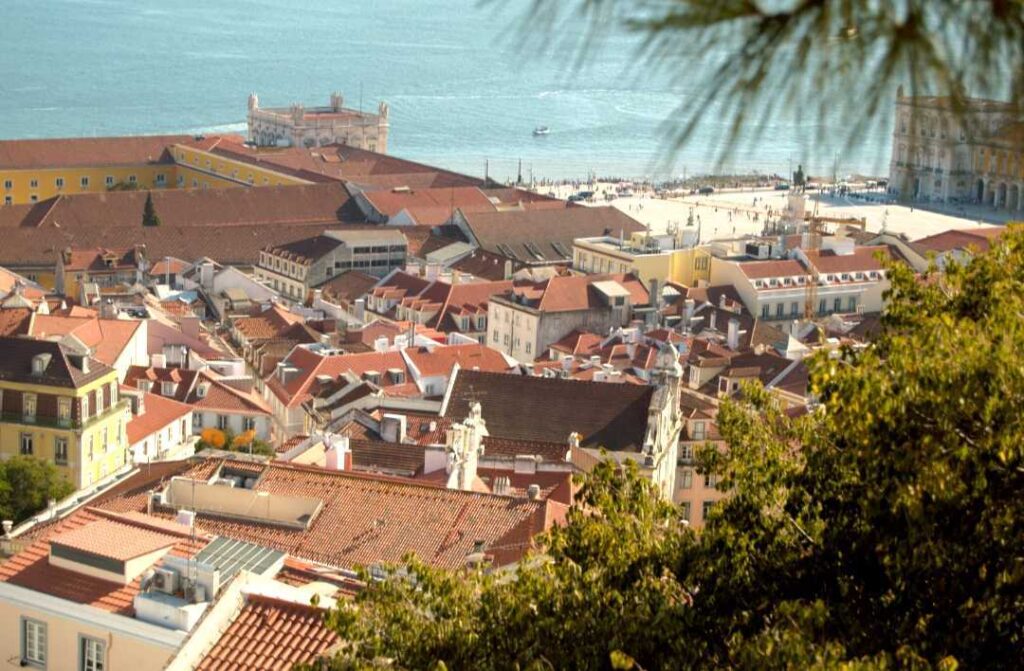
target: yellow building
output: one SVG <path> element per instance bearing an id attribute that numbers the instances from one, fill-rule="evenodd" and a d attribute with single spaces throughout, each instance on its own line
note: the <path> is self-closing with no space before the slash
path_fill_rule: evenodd
<path id="1" fill-rule="evenodd" d="M 84 354 L 78 353 L 56 342 L 21 338 L 0 338 L 0 458 L 6 459 L 18 454 L 33 456 L 54 463 L 77 489 L 88 487 L 113 475 L 130 462 L 125 427 L 127 405 L 119 399 L 116 370 Z"/>
<path id="2" fill-rule="evenodd" d="M 116 188 L 155 189 L 173 187 L 177 182 L 176 165 L 169 149 L 173 144 L 191 139 L 187 136 L 140 136 L 133 137 L 14 140 L 0 142 L 0 201 L 4 204 L 19 204 L 40 202 L 56 196 L 103 192 Z"/>
<path id="3" fill-rule="evenodd" d="M 225 140 L 221 136 L 203 140 L 195 140 L 185 143 L 178 143 L 169 148 L 177 167 L 176 186 L 180 188 L 219 188 L 243 186 L 263 186 L 308 184 L 312 182 L 282 172 L 269 163 L 257 165 L 261 155 L 272 159 L 273 155 L 282 153 L 271 149 L 259 151 L 247 148 L 237 142 L 230 142 L 233 153 L 238 153 L 238 158 L 215 152 L 216 147 Z M 290 153 L 297 156 L 302 154 Z"/>
<path id="4" fill-rule="evenodd" d="M 575 239 L 573 247 L 573 267 L 577 270 L 588 273 L 633 273 L 649 284 L 652 279 L 662 283 L 666 281 L 693 287 L 699 279 L 708 280 L 710 276 L 710 255 L 705 249 L 692 246 L 694 236 L 677 235 L 651 236 L 644 233 L 634 233 L 628 240 L 607 236 Z"/>

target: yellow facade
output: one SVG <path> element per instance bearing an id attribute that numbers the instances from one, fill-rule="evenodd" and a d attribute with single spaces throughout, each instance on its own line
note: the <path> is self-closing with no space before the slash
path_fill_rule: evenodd
<path id="1" fill-rule="evenodd" d="M 710 280 L 710 255 L 702 248 L 687 248 L 645 253 L 618 246 L 611 238 L 596 239 L 579 239 L 574 243 L 573 256 L 574 268 L 589 273 L 635 273 L 645 284 L 655 279 L 663 283 L 667 281 L 692 287 L 700 280 Z"/>
<path id="2" fill-rule="evenodd" d="M 0 167 L 0 202 L 7 204 L 22 204 L 43 201 L 56 196 L 106 192 L 113 186 L 119 184 L 136 184 L 142 189 L 172 188 L 176 182 L 176 166 L 172 164 L 150 164 L 146 165 L 130 165 L 60 168 L 62 167 L 13 170 Z"/>
<path id="3" fill-rule="evenodd" d="M 22 453 L 22 436 L 31 436 L 32 456 L 54 463 L 78 490 L 106 478 L 116 472 L 126 464 L 128 459 L 128 447 L 125 429 L 127 407 L 125 402 L 118 400 L 116 371 L 111 369 L 109 373 L 76 389 L 64 387 L 6 381 L 0 382 L 0 394 L 34 394 L 37 398 L 46 395 L 66 399 L 80 409 L 83 397 L 95 390 L 101 390 L 104 386 L 112 388 L 111 405 L 100 409 L 90 408 L 88 416 L 83 420 L 43 418 L 37 415 L 34 419 L 9 413 L 0 416 L 0 459 L 6 459 Z M 66 457 L 57 454 L 57 447 L 66 442 Z"/>
<path id="4" fill-rule="evenodd" d="M 271 167 L 262 167 L 179 144 L 173 146 L 171 153 L 177 165 L 179 179 L 176 184 L 181 188 L 221 188 L 229 186 L 260 186 L 308 184 L 310 182 L 276 171 Z"/>
<path id="5" fill-rule="evenodd" d="M 180 188 L 223 188 L 239 186 L 261 186 L 306 184 L 310 182 L 277 171 L 271 166 L 258 166 L 178 144 L 170 147 L 174 163 L 157 164 L 80 166 L 76 167 L 51 167 L 27 169 L 6 169 L 0 166 L 0 204 L 25 204 L 43 201 L 59 195 L 71 195 L 87 193 L 102 193 L 119 184 L 134 185 L 141 189 Z"/>

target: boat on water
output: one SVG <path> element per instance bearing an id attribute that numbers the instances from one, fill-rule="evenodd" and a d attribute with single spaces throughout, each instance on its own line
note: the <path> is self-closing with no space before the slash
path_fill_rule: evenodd
<path id="1" fill-rule="evenodd" d="M 533 136 L 539 136 L 546 135 L 550 133 L 550 129 L 546 126 L 537 126 L 533 131 Z"/>

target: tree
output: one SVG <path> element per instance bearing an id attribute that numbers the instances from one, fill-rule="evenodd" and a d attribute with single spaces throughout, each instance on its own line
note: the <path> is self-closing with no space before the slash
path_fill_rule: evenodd
<path id="1" fill-rule="evenodd" d="M 17 524 L 46 508 L 51 499 L 60 500 L 74 492 L 74 487 L 57 469 L 52 463 L 28 456 L 16 455 L 0 463 L 0 519 L 11 520 Z"/>
<path id="2" fill-rule="evenodd" d="M 327 622 L 348 642 L 332 668 L 368 668 L 389 659 L 393 668 L 600 668 L 891 669 L 1018 668 L 1024 652 L 1024 380 L 1024 232 L 1017 227 L 989 251 L 939 277 L 918 278 L 906 266 L 892 265 L 890 302 L 878 340 L 870 348 L 818 355 L 810 361 L 812 390 L 820 400 L 820 410 L 792 420 L 767 391 L 750 385 L 741 402 L 723 402 L 718 419 L 729 450 L 703 449 L 700 469 L 717 472 L 732 495 L 713 509 L 706 529 L 696 534 L 678 522 L 678 511 L 654 498 L 651 487 L 629 466 L 621 473 L 606 463 L 589 476 L 566 526 L 552 530 L 543 541 L 543 549 L 512 573 L 441 572 L 416 559 L 331 612 Z"/>
<path id="3" fill-rule="evenodd" d="M 200 434 L 199 449 L 208 448 L 223 449 L 225 445 L 231 444 L 227 441 L 227 437 L 224 432 L 218 429 L 210 427 L 203 430 Z"/>
<path id="4" fill-rule="evenodd" d="M 905 85 L 908 94 L 951 95 L 959 106 L 971 95 L 1024 100 L 1024 4 L 1018 0 L 903 0 L 897 4 L 867 0 L 818 0 L 775 2 L 768 0 L 667 0 L 663 2 L 588 0 L 534 0 L 523 15 L 523 36 L 528 46 L 562 38 L 584 63 L 591 49 L 599 47 L 607 34 L 623 27 L 641 37 L 637 58 L 646 68 L 666 75 L 686 94 L 668 121 L 674 126 L 674 149 L 682 146 L 700 130 L 719 134 L 719 160 L 725 160 L 745 130 L 763 130 L 769 122 L 788 116 L 804 127 L 817 129 L 807 136 L 819 143 L 839 135 L 850 146 L 888 116 L 878 113 L 891 105 L 898 86 Z M 567 24 L 588 26 L 587 36 L 581 43 Z"/>
<path id="5" fill-rule="evenodd" d="M 152 196 L 150 192 L 148 192 L 144 207 L 142 222 L 142 226 L 158 226 L 161 224 L 161 220 L 157 214 L 152 200 Z"/>

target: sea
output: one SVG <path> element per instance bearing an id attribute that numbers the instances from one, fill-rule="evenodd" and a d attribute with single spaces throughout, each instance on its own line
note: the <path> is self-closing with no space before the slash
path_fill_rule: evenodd
<path id="1" fill-rule="evenodd" d="M 325 105 L 332 90 L 343 93 L 346 105 L 374 111 L 382 99 L 390 105 L 389 153 L 471 174 L 502 179 L 584 179 L 590 176 L 661 180 L 707 173 L 758 172 L 783 174 L 801 164 L 808 174 L 885 174 L 888 164 L 890 123 L 884 120 L 851 147 L 836 128 L 836 144 L 809 137 L 807 128 L 796 119 L 780 117 L 746 133 L 730 152 L 722 152 L 725 125 L 713 109 L 691 140 L 679 148 L 671 139 L 685 108 L 709 81 L 682 63 L 672 69 L 654 68 L 638 54 L 643 40 L 617 24 L 603 27 L 600 42 L 580 49 L 591 27 L 588 18 L 570 13 L 552 25 L 544 15 L 532 14 L 533 0 L 102 0 L 4 0 L 0 6 L 0 139 L 142 134 L 244 132 L 247 96 L 256 91 L 262 106 Z M 533 136 L 538 126 L 549 127 L 548 135 Z"/>

